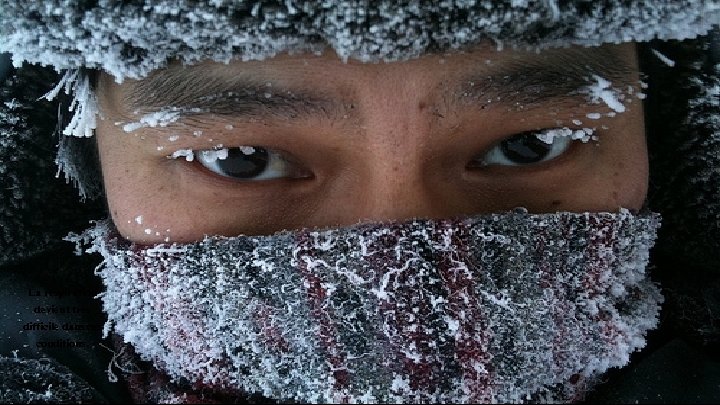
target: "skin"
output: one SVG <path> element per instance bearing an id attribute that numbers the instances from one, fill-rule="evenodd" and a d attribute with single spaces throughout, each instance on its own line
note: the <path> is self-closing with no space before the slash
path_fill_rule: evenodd
<path id="1" fill-rule="evenodd" d="M 351 61 L 344 63 L 334 55 L 282 55 L 265 61 L 198 64 L 190 67 L 206 77 L 248 76 L 272 88 L 313 89 L 336 101 L 338 112 L 322 116 L 275 117 L 258 115 L 253 117 L 206 113 L 179 120 L 166 127 L 143 128 L 127 133 L 119 123 L 137 122 L 148 110 L 134 111 L 128 100 L 142 82 L 129 81 L 119 84 L 103 74 L 96 86 L 102 117 L 96 131 L 109 210 L 120 233 L 134 242 L 193 241 L 208 235 L 268 234 L 285 229 L 350 225 L 361 221 L 400 220 L 412 218 L 444 218 L 503 211 L 522 206 L 533 212 L 615 212 L 620 208 L 641 209 L 647 193 L 648 173 L 642 104 L 636 97 L 627 97 L 625 112 L 609 118 L 610 108 L 602 102 L 579 101 L 577 96 L 526 107 L 519 103 L 507 105 L 473 99 L 461 106 L 447 104 L 450 91 L 477 67 L 500 70 L 509 64 L 558 57 L 552 52 L 538 54 L 515 51 L 499 51 L 482 45 L 470 51 L 424 57 L 406 62 L 367 64 Z M 166 157 L 180 149 L 209 149 L 218 144 L 226 146 L 260 146 L 281 152 L 307 177 L 241 182 L 216 175 L 195 162 Z M 594 127 L 600 141 L 584 143 L 575 140 L 566 152 L 551 161 L 526 166 L 472 165 L 501 141 L 524 131 L 561 127 L 579 128 L 571 122 L 580 119 L 583 127 Z M 639 76 L 634 48 L 631 44 L 605 47 L 633 68 L 623 81 L 639 89 Z M 602 112 L 602 119 L 590 120 L 587 113 Z"/>

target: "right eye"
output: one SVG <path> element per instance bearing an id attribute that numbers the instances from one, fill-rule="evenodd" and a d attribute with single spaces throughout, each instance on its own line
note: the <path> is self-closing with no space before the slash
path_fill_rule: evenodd
<path id="1" fill-rule="evenodd" d="M 555 159 L 567 151 L 571 145 L 572 140 L 574 139 L 571 135 L 573 131 L 567 130 L 568 134 L 563 133 L 561 136 L 553 136 L 543 139 L 543 135 L 562 132 L 565 129 L 550 129 L 543 131 L 530 131 L 515 135 L 504 140 L 487 152 L 482 158 L 472 162 L 470 167 L 497 166 L 526 166 L 541 163 Z"/>
<path id="2" fill-rule="evenodd" d="M 286 160 L 279 152 L 255 146 L 243 146 L 216 150 L 201 150 L 194 153 L 199 163 L 209 170 L 221 176 L 246 181 L 255 181 L 285 178 L 296 178 L 309 177 L 307 173 L 301 170 L 296 165 Z"/>

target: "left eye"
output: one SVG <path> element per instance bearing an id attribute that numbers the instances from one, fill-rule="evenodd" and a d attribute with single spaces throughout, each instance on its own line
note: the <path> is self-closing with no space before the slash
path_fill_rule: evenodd
<path id="1" fill-rule="evenodd" d="M 201 150 L 194 153 L 199 163 L 211 171 L 221 176 L 240 180 L 251 181 L 268 180 L 282 178 L 293 178 L 308 177 L 297 166 L 287 161 L 279 152 L 259 147 L 245 146 L 218 150 Z"/>
<path id="2" fill-rule="evenodd" d="M 556 136 L 546 137 L 542 139 L 543 131 L 531 131 L 518 134 L 508 138 L 502 141 L 491 149 L 481 158 L 473 162 L 472 166 L 520 166 L 536 164 L 551 160 L 556 158 L 568 150 L 572 141 L 572 136 Z"/>

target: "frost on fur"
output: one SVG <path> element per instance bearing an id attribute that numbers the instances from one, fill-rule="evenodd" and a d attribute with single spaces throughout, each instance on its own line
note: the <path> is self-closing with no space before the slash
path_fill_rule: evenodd
<path id="1" fill-rule="evenodd" d="M 86 2 L 59 0 L 32 2 L 0 0 L 0 52 L 10 52 L 16 65 L 24 61 L 54 66 L 58 70 L 85 68 L 102 69 L 121 81 L 127 78 L 140 78 L 174 60 L 190 63 L 205 60 L 227 62 L 233 59 L 260 60 L 285 52 L 316 52 L 330 48 L 342 58 L 364 61 L 391 61 L 415 58 L 427 52 L 429 48 L 444 50 L 457 49 L 483 40 L 492 41 L 499 47 L 543 48 L 572 45 L 594 46 L 606 43 L 693 38 L 706 33 L 720 21 L 720 4 L 716 1 L 687 1 L 665 0 L 646 2 L 611 0 L 601 2 L 575 1 L 473 0 L 444 2 L 394 1 L 249 1 L 179 2 L 167 0 L 124 2 L 113 0 Z"/>
<path id="2" fill-rule="evenodd" d="M 91 87 L 89 77 L 83 74 L 78 70 L 71 70 L 66 72 L 58 84 L 49 92 L 44 97 L 49 101 L 53 100 L 63 88 L 66 94 L 72 94 L 73 98 L 68 110 L 73 113 L 72 117 L 67 127 L 63 129 L 63 135 L 68 135 L 80 137 L 92 137 L 96 128 L 96 119 L 99 111 L 96 97 Z"/>

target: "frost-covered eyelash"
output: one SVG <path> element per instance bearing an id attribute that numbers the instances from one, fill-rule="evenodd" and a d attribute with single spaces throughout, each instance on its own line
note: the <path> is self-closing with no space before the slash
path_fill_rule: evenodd
<path id="1" fill-rule="evenodd" d="M 555 128 L 543 130 L 535 135 L 538 139 L 548 144 L 552 144 L 554 142 L 554 138 L 565 136 L 569 137 L 573 140 L 579 140 L 585 143 L 591 141 L 596 141 L 599 139 L 595 132 L 595 128 L 585 128 L 574 130 L 567 127 Z"/>
<path id="2" fill-rule="evenodd" d="M 184 157 L 186 161 L 190 162 L 195 159 L 196 154 L 200 154 L 204 161 L 208 162 L 212 162 L 216 160 L 223 160 L 227 158 L 229 154 L 228 148 L 224 148 L 220 145 L 214 149 L 206 150 L 202 150 L 180 149 L 167 156 L 168 159 L 176 159 Z M 243 154 L 248 155 L 255 153 L 256 149 L 251 146 L 238 146 L 233 149 L 239 149 Z"/>
<path id="3" fill-rule="evenodd" d="M 569 137 L 573 140 L 579 140 L 585 143 L 598 140 L 598 136 L 594 134 L 595 130 L 592 128 L 584 128 L 575 130 L 565 127 L 561 128 L 554 128 L 543 130 L 535 135 L 538 139 L 548 144 L 552 144 L 555 137 L 560 137 L 565 136 Z M 197 153 L 202 154 L 203 160 L 210 162 L 214 161 L 218 159 L 223 160 L 227 158 L 229 153 L 228 148 L 219 148 L 223 145 L 219 145 L 216 149 L 195 151 L 190 149 L 180 149 L 167 156 L 168 159 L 177 159 L 183 157 L 189 162 L 194 161 Z M 255 152 L 255 148 L 251 146 L 238 146 L 236 148 L 242 151 L 246 155 L 250 155 Z"/>
<path id="4" fill-rule="evenodd" d="M 196 154 L 199 154 L 204 161 L 212 162 L 218 160 L 223 160 L 227 158 L 229 153 L 228 148 L 221 148 L 223 149 L 211 150 L 202 150 L 196 151 L 188 149 L 177 150 L 167 157 L 170 159 L 176 159 L 182 157 L 184 157 L 186 161 L 190 162 L 195 160 Z"/>

